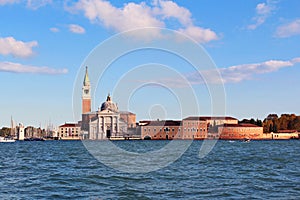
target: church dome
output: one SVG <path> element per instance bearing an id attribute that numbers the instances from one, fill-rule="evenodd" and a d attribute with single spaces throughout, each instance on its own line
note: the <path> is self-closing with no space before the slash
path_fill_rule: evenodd
<path id="1" fill-rule="evenodd" d="M 101 111 L 106 110 L 112 111 L 115 112 L 119 112 L 118 109 L 117 105 L 112 101 L 110 95 L 108 95 L 107 98 L 106 102 L 104 102 L 101 106 Z"/>

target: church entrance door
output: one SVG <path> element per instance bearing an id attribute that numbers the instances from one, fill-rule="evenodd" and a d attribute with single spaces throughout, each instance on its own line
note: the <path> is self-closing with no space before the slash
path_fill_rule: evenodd
<path id="1" fill-rule="evenodd" d="M 111 137 L 111 130 L 107 130 L 106 133 L 106 137 L 109 138 Z"/>

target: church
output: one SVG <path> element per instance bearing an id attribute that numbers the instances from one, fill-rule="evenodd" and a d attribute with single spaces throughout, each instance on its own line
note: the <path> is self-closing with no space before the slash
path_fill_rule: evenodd
<path id="1" fill-rule="evenodd" d="M 136 128 L 136 115 L 133 113 L 125 111 L 119 111 L 117 104 L 112 101 L 112 97 L 108 94 L 106 101 L 102 103 L 101 107 L 100 107 L 95 111 L 91 111 L 91 105 L 92 101 L 91 96 L 91 86 L 88 74 L 88 68 L 86 67 L 82 90 L 82 114 L 81 129 L 83 133 L 83 139 L 97 140 L 101 140 L 117 138 L 124 138 L 129 137 L 129 131 Z"/>

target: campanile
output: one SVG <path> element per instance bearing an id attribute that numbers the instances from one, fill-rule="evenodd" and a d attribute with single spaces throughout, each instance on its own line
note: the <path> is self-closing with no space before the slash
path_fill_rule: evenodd
<path id="1" fill-rule="evenodd" d="M 86 114 L 85 113 L 91 112 L 91 87 L 89 78 L 88 73 L 88 67 L 86 67 L 86 69 L 83 83 L 82 92 L 82 114 Z"/>

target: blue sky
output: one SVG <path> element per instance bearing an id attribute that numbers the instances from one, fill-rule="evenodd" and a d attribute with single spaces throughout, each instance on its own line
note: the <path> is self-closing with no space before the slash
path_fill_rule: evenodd
<path id="1" fill-rule="evenodd" d="M 83 77 L 82 64 L 91 51 L 100 43 L 118 33 L 136 28 L 155 27 L 172 29 L 187 35 L 203 46 L 221 73 L 226 95 L 226 113 L 239 119 L 252 117 L 263 119 L 270 113 L 300 113 L 299 101 L 300 97 L 298 86 L 300 82 L 300 16 L 299 12 L 300 4 L 299 0 L 230 0 L 226 1 L 210 0 L 170 1 L 156 0 L 138 1 L 68 0 L 64 1 L 46 0 L 0 0 L 0 77 L 1 83 L 0 126 L 10 126 L 10 118 L 27 125 L 44 126 L 50 121 L 56 126 L 73 120 L 72 98 L 74 83 L 78 74 Z M 201 102 L 200 115 L 210 115 L 209 97 L 201 80 L 194 77 L 189 68 L 182 60 L 178 60 L 171 55 L 159 52 L 146 50 L 120 58 L 108 71 L 103 81 L 98 84 L 93 101 L 94 109 L 104 101 L 108 92 L 113 92 L 116 82 L 132 67 L 154 62 L 176 68 L 189 79 L 193 80 L 193 88 L 201 92 L 196 96 Z M 151 118 L 179 118 L 178 105 L 166 89 L 150 86 L 139 90 L 131 96 L 128 108 L 137 114 L 137 120 Z M 127 109 L 117 97 L 112 96 L 122 110 Z M 179 82 L 174 82 L 172 87 L 184 90 Z M 140 81 L 141 77 L 133 77 L 131 81 Z M 192 111 L 185 114 L 197 114 Z"/>

